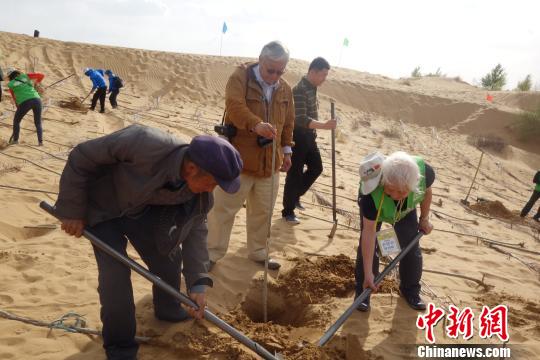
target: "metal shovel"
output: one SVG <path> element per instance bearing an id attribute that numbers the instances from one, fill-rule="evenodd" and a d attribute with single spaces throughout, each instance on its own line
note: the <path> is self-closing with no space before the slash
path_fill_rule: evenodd
<path id="1" fill-rule="evenodd" d="M 162 290 L 181 301 L 185 305 L 198 309 L 198 305 L 187 296 L 178 291 L 158 277 L 131 259 L 124 256 L 102 241 L 86 229 L 85 229 L 82 234 L 95 246 L 130 268 L 157 286 Z M 224 331 L 232 337 L 255 352 L 264 359 L 271 360 L 278 360 L 281 358 L 273 355 L 263 347 L 213 314 L 209 310 L 205 309 L 204 314 L 205 319 Z M 54 207 L 43 200 L 39 206 L 53 216 L 58 218 L 54 212 Z"/>
<path id="2" fill-rule="evenodd" d="M 331 138 L 332 160 L 332 204 L 333 222 L 333 226 L 329 235 L 327 236 L 332 240 L 337 229 L 338 221 L 337 217 L 336 202 L 336 161 L 335 152 L 336 154 L 335 145 L 335 129 L 331 129 Z M 331 101 L 331 119 L 335 119 L 335 103 Z"/>
<path id="3" fill-rule="evenodd" d="M 358 306 L 368 298 L 372 292 L 372 288 L 366 288 L 355 300 L 353 303 L 337 320 L 325 333 L 318 342 L 318 346 L 320 347 L 324 346 Z M 397 264 L 419 241 L 423 234 L 421 231 L 415 237 L 387 266 L 374 280 L 375 285 L 379 285 L 387 274 L 394 268 Z"/>

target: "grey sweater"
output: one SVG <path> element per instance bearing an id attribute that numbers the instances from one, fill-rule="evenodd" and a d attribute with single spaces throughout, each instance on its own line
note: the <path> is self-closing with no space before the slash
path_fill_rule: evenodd
<path id="1" fill-rule="evenodd" d="M 109 135 L 84 142 L 76 146 L 70 154 L 60 180 L 60 191 L 55 207 L 56 214 L 61 218 L 74 219 L 83 219 L 90 226 L 112 219 L 139 213 L 148 205 L 168 205 L 189 204 L 189 212 L 181 221 L 183 227 L 174 239 L 164 239 L 169 251 L 176 251 L 181 244 L 184 266 L 184 274 L 188 288 L 199 284 L 211 285 L 211 281 L 205 271 L 208 261 L 206 216 L 214 201 L 210 193 L 193 194 L 186 185 L 173 192 L 168 185 L 181 183 L 180 171 L 184 156 L 188 152 L 189 145 L 160 130 L 138 125 L 132 125 Z"/>

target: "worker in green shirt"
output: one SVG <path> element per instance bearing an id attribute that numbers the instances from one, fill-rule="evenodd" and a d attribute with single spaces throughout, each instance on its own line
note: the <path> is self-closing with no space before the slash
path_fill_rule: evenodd
<path id="1" fill-rule="evenodd" d="M 25 115 L 32 109 L 34 116 L 34 121 L 37 133 L 38 143 L 41 147 L 43 144 L 43 134 L 41 121 L 42 105 L 39 93 L 34 86 L 43 80 L 44 75 L 40 73 L 30 73 L 26 74 L 14 69 L 8 69 L 7 76 L 9 80 L 8 86 L 12 100 L 17 109 L 13 121 L 13 133 L 9 142 L 11 144 L 18 144 L 20 129 L 20 123 Z"/>

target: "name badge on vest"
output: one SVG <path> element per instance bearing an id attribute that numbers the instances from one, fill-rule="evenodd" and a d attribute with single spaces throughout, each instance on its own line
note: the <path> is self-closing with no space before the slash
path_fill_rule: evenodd
<path id="1" fill-rule="evenodd" d="M 388 229 L 381 230 L 376 234 L 377 238 L 379 251 L 381 256 L 385 257 L 400 254 L 401 250 L 397 236 L 395 232 L 394 228 L 386 228 Z"/>

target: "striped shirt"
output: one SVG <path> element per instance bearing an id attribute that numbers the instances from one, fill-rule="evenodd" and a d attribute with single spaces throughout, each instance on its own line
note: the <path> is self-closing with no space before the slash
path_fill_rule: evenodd
<path id="1" fill-rule="evenodd" d="M 317 88 L 309 82 L 306 76 L 304 76 L 293 89 L 295 109 L 295 127 L 300 128 L 309 128 L 309 123 L 313 120 L 318 120 Z"/>

